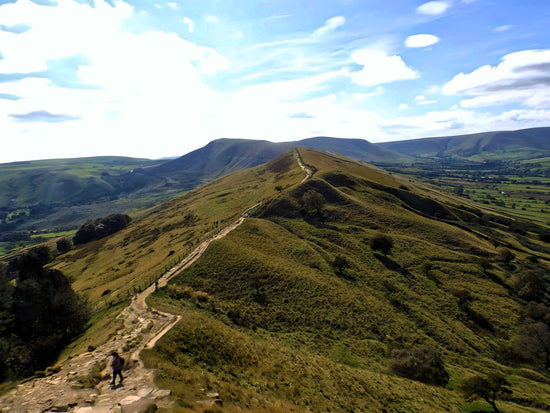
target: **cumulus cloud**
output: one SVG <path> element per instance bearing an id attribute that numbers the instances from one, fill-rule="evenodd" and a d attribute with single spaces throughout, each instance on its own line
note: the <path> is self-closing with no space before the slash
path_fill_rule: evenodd
<path id="1" fill-rule="evenodd" d="M 441 40 L 436 35 L 424 34 L 419 34 L 417 35 L 413 35 L 408 37 L 405 42 L 405 46 L 411 48 L 418 48 L 427 47 L 437 43 Z"/>
<path id="2" fill-rule="evenodd" d="M 314 31 L 313 36 L 313 37 L 318 38 L 322 37 L 328 33 L 344 25 L 345 23 L 345 18 L 342 16 L 336 16 L 326 21 L 324 26 L 321 27 Z"/>
<path id="3" fill-rule="evenodd" d="M 431 1 L 421 5 L 417 7 L 416 12 L 420 14 L 433 15 L 438 15 L 443 13 L 450 7 L 450 3 L 443 1 Z"/>
<path id="4" fill-rule="evenodd" d="M 389 56 L 382 51 L 376 50 L 364 49 L 355 51 L 351 57 L 352 61 L 357 64 L 363 66 L 361 70 L 351 73 L 350 76 L 355 83 L 365 86 L 370 86 L 393 82 L 400 80 L 414 79 L 419 76 L 417 72 L 406 65 L 399 55 Z"/>
<path id="5" fill-rule="evenodd" d="M 464 95 L 473 97 L 460 102 L 462 106 L 470 108 L 515 103 L 521 103 L 529 107 L 546 106 L 550 105 L 550 50 L 526 50 L 505 55 L 498 66 L 483 66 L 467 74 L 461 73 L 457 75 L 443 87 L 443 93 L 447 95 Z"/>

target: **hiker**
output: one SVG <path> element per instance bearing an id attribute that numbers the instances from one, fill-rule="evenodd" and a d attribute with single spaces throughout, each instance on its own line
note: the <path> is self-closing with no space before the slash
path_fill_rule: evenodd
<path id="1" fill-rule="evenodd" d="M 114 352 L 110 354 L 112 355 L 111 367 L 113 372 L 113 375 L 111 383 L 112 386 L 115 386 L 115 381 L 117 374 L 120 378 L 120 383 L 118 384 L 122 385 L 123 378 L 122 373 L 123 366 L 124 362 L 124 359 L 119 356 L 117 352 Z"/>
<path id="2" fill-rule="evenodd" d="M 155 286 L 155 291 L 159 290 L 158 289 L 159 282 L 158 279 L 155 279 L 155 284 L 154 282 Z"/>

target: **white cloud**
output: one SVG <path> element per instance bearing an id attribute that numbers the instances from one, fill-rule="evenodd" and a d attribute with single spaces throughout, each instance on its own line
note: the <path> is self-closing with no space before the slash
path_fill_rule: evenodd
<path id="1" fill-rule="evenodd" d="M 513 28 L 515 26 L 511 25 L 503 25 L 493 28 L 493 31 L 496 32 L 504 32 L 509 30 Z"/>
<path id="2" fill-rule="evenodd" d="M 11 25 L 21 23 L 21 19 L 32 28 L 26 32 L 18 35 L 0 31 L 0 42 L 4 56 L 0 63 L 0 71 L 5 73 L 28 72 L 46 70 L 46 60 L 81 54 L 85 51 L 95 51 L 109 45 L 112 36 L 118 36 L 121 30 L 122 23 L 133 11 L 132 7 L 122 2 L 117 2 L 114 8 L 106 3 L 97 1 L 95 8 L 69 0 L 59 0 L 58 7 L 48 7 L 40 6 L 28 0 L 21 0 L 17 2 L 2 6 L 2 13 L 0 17 L 0 24 Z"/>
<path id="3" fill-rule="evenodd" d="M 428 34 L 421 34 L 417 35 L 413 35 L 408 37 L 405 42 L 405 46 L 411 48 L 418 48 L 427 47 L 438 43 L 440 39 L 436 36 Z"/>
<path id="4" fill-rule="evenodd" d="M 314 31 L 313 36 L 313 37 L 318 38 L 322 37 L 328 33 L 344 25 L 345 23 L 345 18 L 342 16 L 336 16 L 326 21 L 324 26 L 321 27 Z"/>
<path id="5" fill-rule="evenodd" d="M 183 19 L 183 23 L 188 26 L 189 33 L 193 33 L 194 31 L 195 25 L 193 21 L 189 18 L 188 17 L 184 17 Z"/>
<path id="6" fill-rule="evenodd" d="M 494 67 L 487 65 L 479 68 L 468 74 L 461 73 L 457 75 L 443 87 L 443 93 L 449 95 L 459 95 L 474 96 L 472 98 L 461 101 L 462 106 L 470 108 L 513 103 L 519 103 L 531 107 L 544 106 L 550 105 L 550 78 L 548 74 L 550 67 L 550 50 L 526 50 L 505 55 L 499 65 Z"/>
<path id="7" fill-rule="evenodd" d="M 367 93 L 352 93 L 350 96 L 353 101 L 357 102 L 361 102 L 365 101 L 374 96 L 379 96 L 384 94 L 384 89 L 382 86 L 378 86 L 373 92 Z"/>
<path id="8" fill-rule="evenodd" d="M 443 1 L 431 1 L 421 5 L 417 7 L 416 12 L 420 14 L 434 15 L 438 15 L 443 13 L 450 7 L 450 3 Z"/>
<path id="9" fill-rule="evenodd" d="M 364 67 L 361 70 L 350 74 L 353 81 L 358 84 L 365 86 L 371 86 L 380 84 L 393 82 L 399 80 L 414 79 L 418 77 L 418 73 L 406 65 L 400 56 L 388 56 L 382 51 L 365 49 L 355 51 L 351 57 L 352 61 Z"/>
<path id="10" fill-rule="evenodd" d="M 433 100 L 427 100 L 425 96 L 421 95 L 419 95 L 415 97 L 415 102 L 416 100 L 417 105 L 427 105 L 437 103 L 437 101 Z"/>
<path id="11" fill-rule="evenodd" d="M 406 103 L 402 103 L 399 105 L 399 109 L 401 110 L 405 110 L 409 109 L 409 105 L 406 104 Z"/>

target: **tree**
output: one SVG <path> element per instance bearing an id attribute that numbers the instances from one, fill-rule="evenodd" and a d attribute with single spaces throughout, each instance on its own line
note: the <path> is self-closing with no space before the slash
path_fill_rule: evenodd
<path id="1" fill-rule="evenodd" d="M 11 379 L 27 375 L 46 366 L 54 360 L 60 350 L 75 336 L 80 333 L 89 316 L 87 304 L 72 289 L 69 280 L 60 271 L 44 268 L 45 251 L 33 249 L 9 263 L 9 278 L 4 270 L 0 275 L 0 337 L 4 338 L 0 343 L 0 378 Z"/>
<path id="2" fill-rule="evenodd" d="M 341 255 L 337 255 L 334 260 L 333 263 L 334 268 L 335 267 L 336 271 L 338 274 L 342 274 L 344 270 L 350 266 L 350 262 L 349 261 L 346 257 Z"/>
<path id="3" fill-rule="evenodd" d="M 541 272 L 533 270 L 529 270 L 519 275 L 519 276 L 514 283 L 514 288 L 516 289 L 518 296 L 526 300 L 540 302 L 544 298 L 545 290 L 545 283 L 543 275 Z"/>
<path id="4" fill-rule="evenodd" d="M 10 283 L 6 274 L 6 266 L 0 263 L 0 382 L 3 382 L 7 378 L 6 375 L 5 363 L 9 355 L 11 344 L 9 334 L 12 331 L 13 327 L 14 318 L 12 310 L 13 294 L 13 287 Z"/>
<path id="5" fill-rule="evenodd" d="M 131 222 L 131 218 L 127 215 L 121 214 L 112 214 L 107 217 L 85 222 L 77 232 L 73 238 L 74 244 L 82 244 L 105 237 L 126 227 Z"/>
<path id="6" fill-rule="evenodd" d="M 389 361 L 388 367 L 391 372 L 399 376 L 419 381 L 430 384 L 445 385 L 449 381 L 449 376 L 445 369 L 441 353 L 436 349 L 429 347 L 418 348 L 399 350 L 394 350 Z"/>
<path id="7" fill-rule="evenodd" d="M 503 375 L 499 373 L 492 372 L 487 377 L 477 376 L 472 376 L 464 380 L 462 388 L 465 395 L 468 399 L 472 399 L 481 398 L 488 402 L 492 407 L 495 413 L 499 413 L 500 411 L 497 407 L 495 401 L 498 394 L 503 393 L 512 394 L 511 390 L 506 386 L 510 385 Z"/>
<path id="8" fill-rule="evenodd" d="M 506 264 L 509 264 L 514 258 L 515 260 L 515 256 L 509 249 L 505 248 L 499 248 L 498 253 L 498 255 L 501 261 L 502 261 Z"/>
<path id="9" fill-rule="evenodd" d="M 378 234 L 369 240 L 369 245 L 372 250 L 382 252 L 385 256 L 388 255 L 393 247 L 393 242 L 392 238 L 386 235 L 382 234 Z"/>
<path id="10" fill-rule="evenodd" d="M 541 321 L 536 322 L 531 322 L 520 327 L 517 338 L 514 341 L 513 346 L 516 352 L 526 359 L 536 363 L 543 363 L 546 369 L 550 371 L 550 329 L 548 325 Z"/>
<path id="11" fill-rule="evenodd" d="M 64 253 L 69 251 L 72 249 L 73 245 L 70 239 L 66 238 L 62 238 L 56 242 L 56 247 L 59 253 Z"/>

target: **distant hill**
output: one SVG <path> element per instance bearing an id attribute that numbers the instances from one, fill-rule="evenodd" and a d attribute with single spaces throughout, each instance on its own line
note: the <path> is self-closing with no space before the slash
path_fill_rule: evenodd
<path id="1" fill-rule="evenodd" d="M 544 127 L 511 131 L 500 131 L 443 137 L 436 137 L 379 143 L 381 147 L 406 155 L 425 158 L 437 158 L 454 156 L 478 160 L 492 159 L 513 160 L 539 158 L 550 156 L 550 127 Z"/>
<path id="2" fill-rule="evenodd" d="M 74 230 L 87 220 L 114 213 L 130 213 L 150 206 L 228 174 L 266 163 L 294 148 L 303 147 L 359 161 L 383 166 L 408 165 L 416 159 L 439 162 L 450 157 L 472 161 L 529 159 L 550 156 L 550 127 L 506 132 L 488 132 L 469 135 L 427 138 L 374 144 L 362 139 L 347 139 L 327 137 L 317 137 L 289 142 L 275 143 L 263 140 L 231 139 L 217 139 L 201 148 L 175 159 L 154 160 L 118 157 L 100 157 L 21 162 L 0 164 L 0 255 L 3 252 L 2 242 L 11 242 L 4 250 L 11 250 L 19 245 L 12 242 L 29 240 L 29 231 L 44 230 L 48 232 Z"/>
<path id="3" fill-rule="evenodd" d="M 305 147 L 346 156 L 356 160 L 373 163 L 382 162 L 397 162 L 411 159 L 406 155 L 398 154 L 390 150 L 361 139 L 347 139 L 327 137 L 316 137 L 297 141 L 276 143 L 263 140 L 223 139 L 214 140 L 205 146 L 179 158 L 148 169 L 144 172 L 157 176 L 170 176 L 184 183 L 189 189 L 229 173 L 259 165 L 271 160 L 296 147 Z"/>

